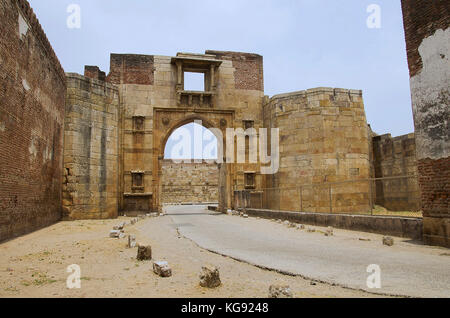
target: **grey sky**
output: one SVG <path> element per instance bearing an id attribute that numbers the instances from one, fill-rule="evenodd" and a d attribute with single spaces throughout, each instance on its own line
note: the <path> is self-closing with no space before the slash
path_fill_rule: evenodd
<path id="1" fill-rule="evenodd" d="M 84 65 L 98 65 L 104 71 L 109 72 L 109 53 L 128 53 L 166 55 L 172 56 L 179 52 L 203 53 L 206 49 L 240 51 L 257 53 L 264 56 L 265 80 L 265 93 L 271 96 L 276 94 L 322 86 L 358 89 L 363 90 L 368 122 L 377 134 L 391 133 L 395 136 L 413 132 L 413 125 L 405 44 L 402 22 L 400 0 L 270 0 L 146 0 L 30 0 L 35 11 L 66 72 L 83 73 Z M 65 11 L 70 3 L 80 4 L 82 24 L 80 29 L 70 29 L 65 25 L 69 14 Z M 369 29 L 365 23 L 369 15 L 366 11 L 368 5 L 373 3 L 381 6 L 381 29 Z"/>

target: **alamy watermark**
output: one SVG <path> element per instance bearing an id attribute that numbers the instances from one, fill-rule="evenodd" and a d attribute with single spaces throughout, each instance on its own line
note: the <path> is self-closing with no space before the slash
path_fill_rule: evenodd
<path id="1" fill-rule="evenodd" d="M 76 264 L 71 264 L 73 265 L 68 266 L 66 271 L 71 274 L 67 277 L 66 284 L 67 288 L 70 289 L 80 289 L 81 287 L 81 270 L 80 266 Z"/>
<path id="2" fill-rule="evenodd" d="M 81 27 L 81 9 L 80 5 L 76 4 L 71 4 L 67 6 L 66 12 L 70 14 L 67 18 L 66 23 L 68 28 L 71 29 L 80 29 Z"/>
<path id="3" fill-rule="evenodd" d="M 371 4 L 367 7 L 366 11 L 370 14 L 367 19 L 366 22 L 368 28 L 371 29 L 380 29 L 381 27 L 381 9 L 380 5 L 376 4 Z"/>
<path id="4" fill-rule="evenodd" d="M 371 273 L 370 274 L 367 279 L 366 284 L 369 289 L 380 289 L 381 287 L 381 269 L 379 265 L 375 264 L 372 264 L 367 267 L 367 273 Z"/>
<path id="5" fill-rule="evenodd" d="M 261 174 L 274 174 L 278 172 L 280 160 L 279 149 L 279 128 L 272 128 L 270 131 L 270 156 L 268 149 L 268 129 L 262 127 L 258 130 L 251 128 L 245 130 L 241 128 L 227 128 L 225 134 L 225 139 L 221 129 L 217 128 L 209 128 L 209 132 L 202 133 L 201 129 L 194 127 L 193 136 L 190 130 L 183 127 L 174 132 L 172 136 L 176 141 L 171 150 L 171 157 L 174 163 L 191 162 L 191 159 L 173 159 L 181 156 L 184 158 L 191 158 L 191 152 L 192 142 L 194 142 L 194 158 L 207 157 L 215 150 L 216 142 L 212 135 L 217 138 L 217 159 L 204 159 L 208 163 L 235 163 L 242 164 L 247 163 L 254 164 L 261 163 Z M 247 138 L 249 143 L 248 161 L 246 157 L 246 142 Z M 202 126 L 202 121 L 196 120 L 197 127 Z M 203 148 L 203 141 L 208 143 Z M 193 160 L 197 163 L 199 161 Z"/>

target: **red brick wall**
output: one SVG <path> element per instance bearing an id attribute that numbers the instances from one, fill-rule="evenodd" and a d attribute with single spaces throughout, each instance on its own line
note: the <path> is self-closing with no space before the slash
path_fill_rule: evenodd
<path id="1" fill-rule="evenodd" d="M 447 29 L 450 23 L 449 6 L 449 0 L 402 0 L 402 7 L 405 33 L 409 68 L 411 78 L 418 73 L 422 68 L 422 61 L 418 49 L 423 39 L 431 35 L 438 29 Z"/>
<path id="2" fill-rule="evenodd" d="M 86 64 L 84 72 L 84 76 L 90 78 L 102 81 L 104 81 L 106 80 L 106 76 L 105 72 L 101 71 L 98 66 L 87 66 Z"/>
<path id="3" fill-rule="evenodd" d="M 147 55 L 123 54 L 111 54 L 110 61 L 110 72 L 107 77 L 107 81 L 114 84 L 130 84 L 153 85 L 154 81 L 154 57 Z"/>
<path id="4" fill-rule="evenodd" d="M 449 197 L 450 189 L 450 157 L 437 160 L 426 159 L 418 161 L 419 179 L 422 191 L 422 196 L 423 208 L 426 213 L 426 216 L 431 217 L 448 217 L 450 213 L 449 206 L 450 208 L 450 195 Z"/>
<path id="5" fill-rule="evenodd" d="M 61 218 L 61 193 L 64 108 L 66 88 L 64 72 L 29 4 L 22 0 L 0 0 L 0 241 L 23 234 L 53 223 Z M 23 36 L 19 32 L 19 11 L 28 25 L 28 31 Z"/>
<path id="6" fill-rule="evenodd" d="M 263 64 L 263 57 L 257 54 L 235 52 L 213 51 L 209 50 L 204 53 L 215 55 L 218 59 L 227 60 L 231 60 L 235 69 L 235 89 L 255 90 L 264 91 Z"/>

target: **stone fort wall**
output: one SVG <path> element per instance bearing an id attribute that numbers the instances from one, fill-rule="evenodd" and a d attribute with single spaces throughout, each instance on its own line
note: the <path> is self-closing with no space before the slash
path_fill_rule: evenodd
<path id="1" fill-rule="evenodd" d="M 378 180 L 374 182 L 374 199 L 374 203 L 383 207 L 391 211 L 421 211 L 420 191 L 417 176 L 418 174 L 416 156 L 415 135 L 411 134 L 395 137 L 388 134 L 373 137 L 373 152 L 374 158 L 373 163 L 375 179 L 386 178 L 383 180 Z M 396 178 L 394 177 L 415 176 L 406 178 Z"/>
<path id="2" fill-rule="evenodd" d="M 218 203 L 219 179 L 219 168 L 217 164 L 201 163 L 175 163 L 171 160 L 164 160 L 162 168 L 162 204 L 211 203 Z"/>
<path id="3" fill-rule="evenodd" d="M 118 205 L 118 194 L 117 190 L 118 178 L 118 145 L 119 101 L 118 91 L 116 87 L 106 82 L 70 73 L 67 77 L 67 89 L 65 127 L 63 195 L 63 211 L 65 219 L 100 219 L 117 217 Z"/>
<path id="4" fill-rule="evenodd" d="M 0 241 L 32 231 L 51 224 L 61 219 L 61 186 L 62 182 L 64 109 L 66 89 L 65 74 L 33 11 L 26 1 L 0 0 L 0 209 Z"/>
<path id="5" fill-rule="evenodd" d="M 267 177 L 265 188 L 285 188 L 285 191 L 268 190 L 264 197 L 265 207 L 291 211 L 330 212 L 330 196 L 334 212 L 360 212 L 369 210 L 369 182 L 360 182 L 344 183 L 348 181 L 368 179 L 370 170 L 369 151 L 369 138 L 361 90 L 355 90 L 324 88 L 318 88 L 293 93 L 274 96 L 265 103 L 266 126 L 280 129 L 280 168 L 278 173 Z M 304 186 L 301 193 L 297 187 Z M 303 204 L 299 205 L 301 195 Z M 333 183 L 333 189 L 328 188 Z"/>

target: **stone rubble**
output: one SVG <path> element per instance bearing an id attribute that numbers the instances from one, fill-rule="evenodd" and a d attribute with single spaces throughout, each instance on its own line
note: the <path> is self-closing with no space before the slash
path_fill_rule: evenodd
<path id="1" fill-rule="evenodd" d="M 325 233 L 325 236 L 332 236 L 334 235 L 334 231 L 333 227 L 329 226 L 331 227 L 328 227 Z"/>
<path id="2" fill-rule="evenodd" d="M 220 286 L 221 284 L 220 276 L 218 268 L 213 266 L 208 265 L 202 267 L 202 270 L 200 274 L 200 285 L 201 287 L 210 288 L 215 288 Z"/>
<path id="3" fill-rule="evenodd" d="M 271 285 L 269 289 L 269 298 L 293 298 L 293 294 L 289 286 L 283 286 Z"/>
<path id="4" fill-rule="evenodd" d="M 111 230 L 109 236 L 111 238 L 119 238 L 119 237 L 121 233 L 119 230 Z"/>
<path id="5" fill-rule="evenodd" d="M 127 247 L 129 248 L 133 248 L 137 246 L 136 243 L 136 237 L 133 235 L 128 235 L 128 242 Z"/>
<path id="6" fill-rule="evenodd" d="M 143 261 L 146 260 L 151 260 L 152 258 L 152 251 L 151 246 L 140 246 L 139 244 L 137 254 L 137 260 Z"/>
<path id="7" fill-rule="evenodd" d="M 386 236 L 385 237 L 384 236 L 382 240 L 383 244 L 384 245 L 389 246 L 393 246 L 394 244 L 394 239 L 392 237 Z"/>
<path id="8" fill-rule="evenodd" d="M 153 263 L 153 272 L 159 276 L 162 277 L 171 277 L 172 275 L 172 271 L 167 261 L 157 261 Z"/>

